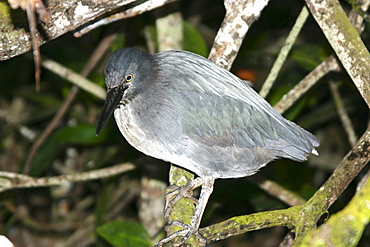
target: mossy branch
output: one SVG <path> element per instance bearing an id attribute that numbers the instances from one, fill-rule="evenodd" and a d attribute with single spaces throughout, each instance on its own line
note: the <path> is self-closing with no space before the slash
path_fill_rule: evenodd
<path id="1" fill-rule="evenodd" d="M 370 220 L 370 180 L 368 176 L 365 186 L 358 192 L 355 195 L 345 208 L 339 212 L 331 216 L 327 222 L 316 229 L 306 234 L 302 241 L 301 246 L 322 246 L 322 242 L 329 246 L 356 246 L 359 241 L 366 226 Z"/>

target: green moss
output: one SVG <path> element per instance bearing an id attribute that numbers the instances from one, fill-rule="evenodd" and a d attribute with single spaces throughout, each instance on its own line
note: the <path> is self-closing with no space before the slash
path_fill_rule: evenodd
<path id="1" fill-rule="evenodd" d="M 11 20 L 10 9 L 9 5 L 5 2 L 0 2 L 0 30 L 2 31 L 12 29 L 11 26 L 13 26 Z"/>
<path id="2" fill-rule="evenodd" d="M 341 211 L 331 216 L 328 221 L 321 226 L 307 234 L 304 238 L 300 246 L 338 246 L 356 246 L 360 239 L 364 230 L 370 219 L 370 181 L 368 180 L 363 189 L 355 195 L 347 206 Z"/>

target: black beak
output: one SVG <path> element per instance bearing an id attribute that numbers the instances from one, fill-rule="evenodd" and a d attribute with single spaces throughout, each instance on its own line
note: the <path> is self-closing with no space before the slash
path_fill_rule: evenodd
<path id="1" fill-rule="evenodd" d="M 122 86 L 118 86 L 120 87 L 116 87 L 109 89 L 108 89 L 105 103 L 101 114 L 99 119 L 98 124 L 96 131 L 96 136 L 98 136 L 101 131 L 118 105 L 120 100 L 122 99 L 122 96 L 125 89 L 127 89 Z"/>

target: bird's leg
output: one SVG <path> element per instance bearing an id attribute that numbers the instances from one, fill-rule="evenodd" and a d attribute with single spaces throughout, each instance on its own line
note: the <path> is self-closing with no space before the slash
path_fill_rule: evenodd
<path id="1" fill-rule="evenodd" d="M 208 201 L 210 196 L 213 192 L 214 178 L 210 177 L 206 177 L 204 178 L 203 179 L 203 183 L 201 188 L 201 192 L 199 197 L 198 204 L 196 207 L 194 214 L 191 221 L 190 226 L 189 225 L 190 231 L 186 234 L 185 238 L 185 240 L 191 236 L 193 234 L 198 231 L 202 217 L 203 214 Z"/>
<path id="2" fill-rule="evenodd" d="M 169 192 L 166 193 L 166 202 L 164 210 L 164 219 L 167 220 L 173 207 L 180 199 L 184 198 L 188 198 L 191 199 L 196 205 L 198 202 L 198 200 L 192 196 L 190 192 L 199 187 L 203 184 L 203 180 L 199 177 L 196 178 L 185 185 L 180 187 L 175 185 L 172 185 L 168 187 Z"/>
<path id="3" fill-rule="evenodd" d="M 214 178 L 210 177 L 199 178 L 200 179 L 193 184 L 201 184 L 201 191 L 197 205 L 193 216 L 190 225 L 185 224 L 174 220 L 171 224 L 185 228 L 182 230 L 178 231 L 163 239 L 155 246 L 161 246 L 166 243 L 178 237 L 183 237 L 181 241 L 185 241 L 194 234 L 197 234 L 201 220 L 203 214 L 207 203 L 210 196 L 213 190 Z M 205 244 L 205 240 L 198 233 L 197 238 Z M 192 186 L 188 186 L 188 188 L 197 188 Z M 176 199 L 177 195 L 176 196 L 173 200 Z M 193 180 L 193 181 L 197 180 L 198 179 Z"/>

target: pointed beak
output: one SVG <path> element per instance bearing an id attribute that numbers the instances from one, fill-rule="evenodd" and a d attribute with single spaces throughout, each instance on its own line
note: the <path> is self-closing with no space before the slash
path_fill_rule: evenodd
<path id="1" fill-rule="evenodd" d="M 101 114 L 99 119 L 98 124 L 96 131 L 96 136 L 98 136 L 101 131 L 102 130 L 112 114 L 117 107 L 119 103 L 119 102 L 122 98 L 123 93 L 125 89 L 123 86 L 118 86 L 120 87 L 116 87 L 109 89 L 108 89 L 105 103 Z"/>

